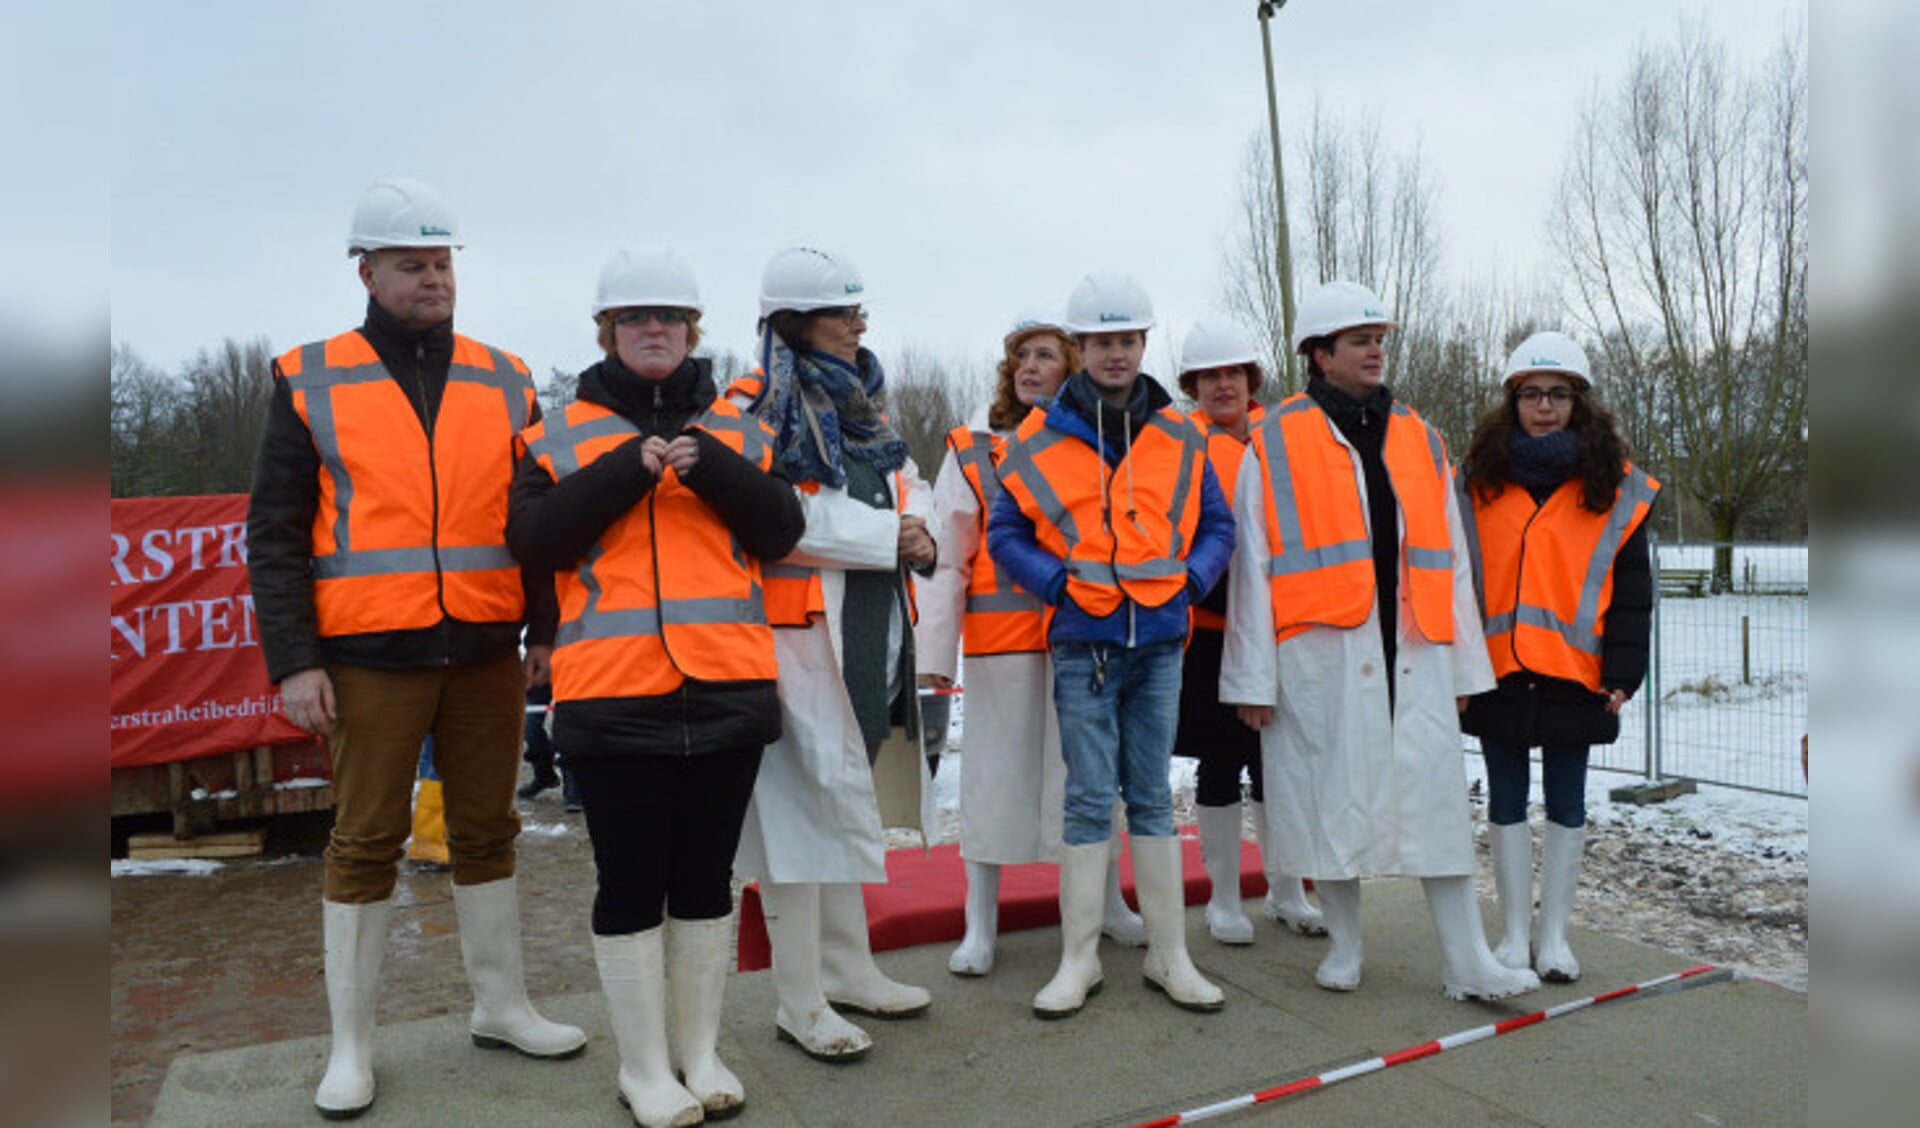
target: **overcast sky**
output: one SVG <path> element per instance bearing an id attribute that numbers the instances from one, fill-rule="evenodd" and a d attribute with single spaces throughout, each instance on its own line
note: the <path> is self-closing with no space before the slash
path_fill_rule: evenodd
<path id="1" fill-rule="evenodd" d="M 1059 306 L 1087 269 L 1122 268 L 1148 287 L 1166 335 L 1217 309 L 1246 144 L 1267 122 L 1255 0 L 915 3 L 617 2 L 117 0 L 113 8 L 112 337 L 168 368 L 226 337 L 266 336 L 277 351 L 358 324 L 365 298 L 343 249 L 348 216 L 362 188 L 384 175 L 413 175 L 437 186 L 462 223 L 457 327 L 527 358 L 539 378 L 597 360 L 588 310 L 599 267 L 616 246 L 670 245 L 694 267 L 706 302 L 710 342 L 750 352 L 759 272 L 773 250 L 800 241 L 848 255 L 865 274 L 873 317 L 867 343 L 886 357 L 909 343 L 941 357 L 987 359 L 1017 310 Z M 1271 23 L 1286 154 L 1317 97 L 1336 116 L 1376 115 L 1391 152 L 1419 144 L 1438 183 L 1445 269 L 1483 277 L 1541 266 L 1545 216 L 1581 104 L 1595 83 L 1612 89 L 1638 43 L 1671 41 L 1683 16 L 1703 20 L 1741 63 L 1764 56 L 1805 9 L 1798 0 L 1291 0 Z"/>

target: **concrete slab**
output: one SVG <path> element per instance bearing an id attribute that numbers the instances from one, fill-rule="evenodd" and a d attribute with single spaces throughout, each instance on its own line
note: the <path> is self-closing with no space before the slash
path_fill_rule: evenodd
<path id="1" fill-rule="evenodd" d="M 1207 938 L 1201 909 L 1188 911 L 1190 945 L 1197 963 L 1228 992 L 1228 1006 L 1215 1016 L 1181 1012 L 1141 983 L 1141 952 L 1102 947 L 1107 987 L 1079 1017 L 1052 1023 L 1033 1018 L 1027 1003 L 1057 962 L 1057 931 L 1046 929 L 1003 936 L 992 976 L 962 980 L 945 972 L 946 944 L 880 955 L 890 975 L 934 990 L 935 1009 L 924 1018 L 891 1023 L 861 1019 L 877 1043 L 867 1060 L 843 1067 L 816 1063 L 773 1038 L 774 993 L 769 972 L 730 980 L 720 1048 L 749 1092 L 743 1127 L 1129 1125 L 1413 1045 L 1425 1040 L 1681 970 L 1688 962 L 1631 942 L 1577 932 L 1584 979 L 1499 1004 L 1456 1003 L 1440 995 L 1439 957 L 1418 881 L 1368 881 L 1364 894 L 1367 958 L 1363 988 L 1349 995 L 1324 992 L 1311 979 L 1326 942 L 1293 937 L 1260 919 L 1258 944 L 1230 949 Z M 1453 1125 L 1786 1124 L 1806 1119 L 1806 996 L 1748 980 L 1615 1003 L 1220 1119 L 1223 1124 Z M 598 993 L 541 1000 L 547 1014 L 585 1027 L 593 1041 L 581 1058 L 554 1064 L 471 1046 L 461 1017 L 384 1025 L 377 1036 L 379 1098 L 359 1125 L 632 1124 L 615 1099 L 616 1054 Z M 325 1060 L 326 1040 L 315 1038 L 175 1059 L 150 1123 L 158 1126 L 320 1123 L 309 1102 Z"/>

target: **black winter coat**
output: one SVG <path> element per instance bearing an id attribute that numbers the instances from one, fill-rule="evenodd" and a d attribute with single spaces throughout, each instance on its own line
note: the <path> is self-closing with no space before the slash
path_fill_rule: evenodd
<path id="1" fill-rule="evenodd" d="M 640 453 L 645 436 L 676 437 L 716 396 L 709 360 L 692 357 L 661 381 L 647 381 L 611 357 L 581 373 L 576 398 L 614 410 L 642 431 L 558 483 L 531 456 L 521 461 L 511 490 L 507 542 L 523 567 L 553 573 L 574 569 L 613 523 L 647 498 L 660 479 L 646 469 Z M 555 706 L 553 741 L 565 757 L 698 754 L 770 743 L 781 735 L 780 709 L 774 680 L 708 681 L 688 679 L 676 690 L 661 695 L 573 700 Z M 698 466 L 681 481 L 723 520 L 744 551 L 761 560 L 779 559 L 793 550 L 805 528 L 798 496 L 784 479 L 761 470 L 708 433 L 695 431 L 700 446 Z"/>
<path id="2" fill-rule="evenodd" d="M 1593 693 L 1580 683 L 1522 671 L 1502 677 L 1494 690 L 1472 697 L 1461 720 L 1464 733 L 1522 748 L 1613 743 L 1620 733 L 1619 715 L 1606 710 L 1606 695 Z M 1601 680 L 1603 690 L 1622 689 L 1632 696 L 1644 681 L 1648 669 L 1653 583 L 1644 519 L 1622 546 L 1613 563 L 1612 591 L 1603 634 Z M 1552 490 L 1532 490 L 1537 503 L 1542 503 Z"/>
<path id="3" fill-rule="evenodd" d="M 276 683 L 297 672 L 329 663 L 388 669 L 457 666 L 487 660 L 519 649 L 523 622 L 474 623 L 446 617 L 431 627 L 320 638 L 313 597 L 312 526 L 319 506 L 321 459 L 308 428 L 294 408 L 288 381 L 276 378 L 254 471 L 248 514 L 249 573 L 263 653 L 271 679 Z M 437 416 L 453 350 L 452 321 L 422 331 L 405 327 L 370 299 L 361 331 L 413 406 L 420 424 L 431 434 L 431 421 Z M 557 616 L 550 577 L 523 574 L 528 644 L 551 644 Z M 529 419 L 540 418 L 537 403 Z"/>

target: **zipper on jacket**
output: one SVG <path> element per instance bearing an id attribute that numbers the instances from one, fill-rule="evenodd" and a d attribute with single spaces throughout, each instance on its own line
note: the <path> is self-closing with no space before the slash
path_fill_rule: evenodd
<path id="1" fill-rule="evenodd" d="M 682 746 L 683 754 L 691 755 L 691 740 L 686 693 L 688 676 L 674 657 L 668 638 L 665 619 L 665 595 L 659 569 L 658 532 L 655 505 L 658 492 L 664 484 L 664 465 L 661 477 L 647 495 L 648 537 L 655 595 L 656 616 L 659 624 L 662 649 L 674 670 L 682 675 L 683 681 L 676 691 L 680 706 Z M 659 390 L 657 386 L 654 390 L 656 403 L 659 399 Z"/>
<path id="2" fill-rule="evenodd" d="M 436 586 L 436 600 L 442 614 L 440 630 L 443 647 L 442 665 L 454 665 L 454 659 L 451 632 L 447 624 L 452 617 L 445 603 L 445 580 L 439 552 L 440 513 L 433 414 L 429 409 L 424 385 L 425 341 L 415 341 L 415 389 L 428 448 L 428 465 L 432 503 L 432 515 L 430 531 L 430 547 L 433 556 Z"/>

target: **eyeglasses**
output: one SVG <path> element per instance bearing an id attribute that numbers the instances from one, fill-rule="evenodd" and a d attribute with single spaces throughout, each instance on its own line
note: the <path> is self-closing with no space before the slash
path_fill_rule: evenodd
<path id="1" fill-rule="evenodd" d="M 856 321 L 864 321 L 868 319 L 868 311 L 862 306 L 828 308 L 815 311 L 817 316 L 831 316 L 850 324 Z"/>
<path id="2" fill-rule="evenodd" d="M 1518 389 L 1514 394 L 1514 399 L 1521 404 L 1532 406 L 1544 399 L 1557 407 L 1570 403 L 1576 397 L 1576 392 L 1571 388 L 1563 386 L 1544 388 L 1528 386 Z"/>
<path id="3" fill-rule="evenodd" d="M 674 307 L 637 307 L 624 309 L 614 315 L 613 320 L 616 325 L 625 326 L 643 325 L 649 321 L 654 321 L 667 326 L 690 322 L 694 317 L 693 311 Z"/>

